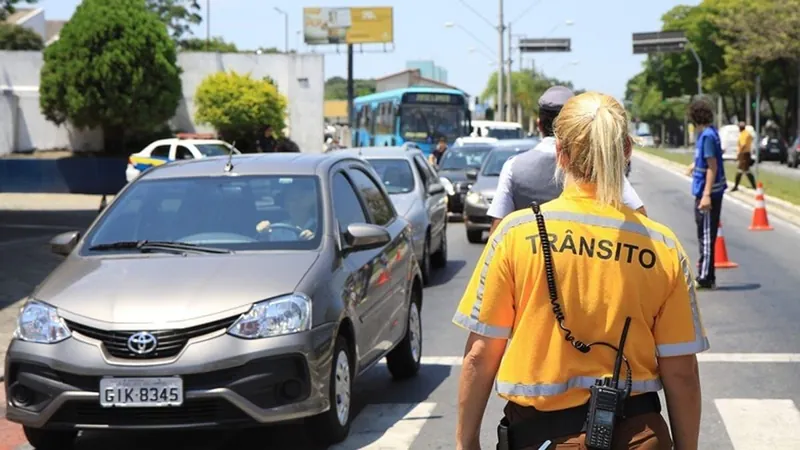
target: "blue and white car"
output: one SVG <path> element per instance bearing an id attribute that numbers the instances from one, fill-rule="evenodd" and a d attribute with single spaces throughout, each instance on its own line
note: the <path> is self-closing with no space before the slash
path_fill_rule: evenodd
<path id="1" fill-rule="evenodd" d="M 147 169 L 170 162 L 178 160 L 188 160 L 219 156 L 227 156 L 232 152 L 240 155 L 240 151 L 225 141 L 213 139 L 194 139 L 168 138 L 155 141 L 139 152 L 130 155 L 126 172 L 126 178 L 129 183 Z"/>

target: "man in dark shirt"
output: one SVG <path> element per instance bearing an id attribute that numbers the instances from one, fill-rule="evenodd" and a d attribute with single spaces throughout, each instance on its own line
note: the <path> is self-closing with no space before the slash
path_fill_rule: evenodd
<path id="1" fill-rule="evenodd" d="M 264 127 L 263 135 L 257 142 L 257 148 L 258 152 L 263 153 L 270 153 L 276 151 L 276 140 L 274 136 L 272 127 L 269 124 Z"/>
<path id="2" fill-rule="evenodd" d="M 440 138 L 437 145 L 430 155 L 428 159 L 431 164 L 438 169 L 439 163 L 442 157 L 445 153 L 447 149 L 447 143 L 444 138 Z"/>

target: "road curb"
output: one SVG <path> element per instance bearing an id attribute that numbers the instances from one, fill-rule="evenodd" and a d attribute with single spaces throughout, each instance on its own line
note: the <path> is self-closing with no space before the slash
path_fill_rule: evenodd
<path id="1" fill-rule="evenodd" d="M 765 201 L 768 207 L 768 214 L 773 215 L 796 226 L 800 226 L 800 206 L 791 203 L 782 199 L 772 197 L 765 193 Z M 642 151 L 636 151 L 635 155 L 640 158 L 644 159 L 653 164 L 662 168 L 686 177 L 685 173 L 688 166 Z M 738 192 L 726 192 L 726 196 L 731 197 L 754 208 L 757 203 L 755 199 L 756 191 L 740 185 Z M 728 182 L 729 188 L 732 183 Z"/>

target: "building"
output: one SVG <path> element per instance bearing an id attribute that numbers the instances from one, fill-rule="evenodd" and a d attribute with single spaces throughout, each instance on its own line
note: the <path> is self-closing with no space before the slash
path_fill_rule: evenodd
<path id="1" fill-rule="evenodd" d="M 6 18 L 5 23 L 16 25 L 32 30 L 41 36 L 46 46 L 51 44 L 59 39 L 59 33 L 67 21 L 46 20 L 43 8 L 16 8 L 14 13 L 10 15 Z"/>
<path id="2" fill-rule="evenodd" d="M 440 81 L 424 77 L 419 69 L 409 69 L 376 79 L 376 92 L 382 92 L 395 89 L 414 87 L 428 87 L 452 89 L 460 89 Z"/>
<path id="3" fill-rule="evenodd" d="M 406 68 L 412 70 L 419 70 L 422 77 L 443 83 L 447 83 L 447 78 L 448 74 L 446 69 L 436 65 L 433 61 L 408 61 L 406 64 Z"/>

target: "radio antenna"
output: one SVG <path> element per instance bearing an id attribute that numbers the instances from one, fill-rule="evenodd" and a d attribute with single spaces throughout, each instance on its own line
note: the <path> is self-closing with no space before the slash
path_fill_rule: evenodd
<path id="1" fill-rule="evenodd" d="M 233 150 L 235 147 L 236 140 L 235 142 L 234 140 L 231 146 L 232 147 L 229 151 L 229 157 L 224 169 L 225 172 L 231 172 L 233 168 L 232 160 L 234 152 Z"/>
<path id="2" fill-rule="evenodd" d="M 613 387 L 617 388 L 618 383 L 622 364 L 624 356 L 623 351 L 631 321 L 631 317 L 627 317 L 625 321 L 619 344 L 618 351 L 611 382 Z"/>

